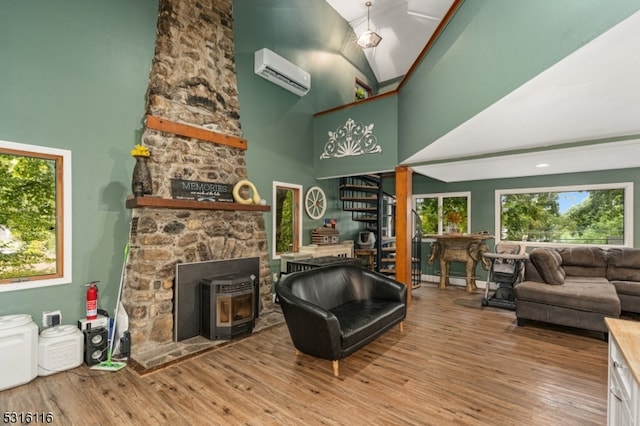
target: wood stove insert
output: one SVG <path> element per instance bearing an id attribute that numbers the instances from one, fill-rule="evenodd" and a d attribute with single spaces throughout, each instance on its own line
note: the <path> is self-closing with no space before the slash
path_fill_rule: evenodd
<path id="1" fill-rule="evenodd" d="M 260 265 L 258 257 L 243 258 L 176 264 L 176 273 L 174 303 L 174 341 L 178 342 L 197 336 L 202 336 L 212 339 L 229 339 L 252 330 L 259 315 L 259 277 Z M 211 311 L 216 309 L 219 302 L 221 306 L 221 331 L 217 333 L 211 325 L 215 323 L 217 314 Z M 218 291 L 221 296 L 218 301 L 216 294 Z M 247 314 L 250 307 L 251 318 Z M 248 295 L 249 289 L 253 294 Z"/>
<path id="2" fill-rule="evenodd" d="M 241 335 L 251 333 L 255 325 L 255 319 L 259 308 L 258 303 L 258 284 L 255 276 L 240 273 L 207 278 L 201 282 L 201 300 L 202 306 L 201 335 L 211 340 L 228 340 Z"/>

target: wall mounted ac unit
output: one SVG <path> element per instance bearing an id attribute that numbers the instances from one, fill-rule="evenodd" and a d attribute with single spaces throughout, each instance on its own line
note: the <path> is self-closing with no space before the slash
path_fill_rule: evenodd
<path id="1" fill-rule="evenodd" d="M 254 73 L 299 96 L 303 96 L 310 90 L 311 84 L 311 78 L 309 73 L 270 50 L 266 48 L 255 51 L 254 64 Z"/>

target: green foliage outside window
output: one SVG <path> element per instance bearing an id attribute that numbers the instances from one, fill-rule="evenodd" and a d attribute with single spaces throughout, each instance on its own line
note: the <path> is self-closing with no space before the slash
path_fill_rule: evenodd
<path id="1" fill-rule="evenodd" d="M 511 241 L 526 241 L 580 244 L 623 244 L 625 205 L 623 188 L 598 190 L 509 194 L 501 195 L 501 239 Z M 562 200 L 578 196 L 580 201 L 564 203 L 569 206 L 561 210 Z"/>
<path id="2" fill-rule="evenodd" d="M 443 199 L 443 223 L 446 225 L 454 225 L 458 232 L 464 233 L 468 232 L 467 226 L 468 222 L 468 210 L 467 196 L 462 197 L 448 197 Z"/>
<path id="3" fill-rule="evenodd" d="M 6 279 L 56 273 L 56 160 L 9 154 L 0 154 L 0 228 L 2 232 L 0 240 L 0 279 Z"/>
<path id="4" fill-rule="evenodd" d="M 468 196 L 458 196 L 434 195 L 426 197 L 416 197 L 416 210 L 422 221 L 423 234 L 438 234 L 440 228 L 445 232 L 448 225 L 455 225 L 457 232 L 463 233 L 468 232 Z"/>
<path id="5" fill-rule="evenodd" d="M 438 210 L 438 198 L 426 198 L 424 199 L 418 200 L 416 207 L 418 214 L 421 218 L 423 231 L 424 234 L 434 234 L 438 233 L 438 223 L 439 219 Z"/>
<path id="6" fill-rule="evenodd" d="M 276 251 L 279 253 L 289 252 L 293 243 L 294 220 L 293 197 L 294 192 L 292 190 L 282 189 L 278 189 L 277 192 L 276 209 L 277 215 L 276 222 L 277 226 L 276 231 Z"/>

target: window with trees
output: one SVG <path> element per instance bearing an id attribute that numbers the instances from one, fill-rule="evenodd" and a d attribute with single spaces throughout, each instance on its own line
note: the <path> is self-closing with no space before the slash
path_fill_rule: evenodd
<path id="1" fill-rule="evenodd" d="M 356 77 L 355 82 L 355 100 L 357 101 L 366 99 L 372 96 L 372 89 L 365 83 L 361 80 Z"/>
<path id="2" fill-rule="evenodd" d="M 469 232 L 470 222 L 469 208 L 470 202 L 470 192 L 462 192 L 460 193 L 422 194 L 413 195 L 413 207 L 420 217 L 422 221 L 422 226 L 423 234 L 441 234 L 444 232 L 457 232 L 464 233 Z"/>
<path id="3" fill-rule="evenodd" d="M 300 244 L 302 232 L 301 200 L 302 186 L 300 185 L 278 182 L 273 182 L 273 240 L 272 238 L 273 253 L 272 257 L 275 259 L 279 258 L 281 253 L 294 252 L 298 252 Z"/>
<path id="4" fill-rule="evenodd" d="M 632 220 L 633 216 L 633 183 L 614 184 L 510 190 L 496 190 L 496 229 L 501 231 L 496 236 L 497 241 L 523 241 L 535 245 L 579 244 L 633 246 Z"/>
<path id="5" fill-rule="evenodd" d="M 0 141 L 0 291 L 4 291 L 67 283 L 71 281 L 71 151 L 28 145 L 5 141 Z"/>

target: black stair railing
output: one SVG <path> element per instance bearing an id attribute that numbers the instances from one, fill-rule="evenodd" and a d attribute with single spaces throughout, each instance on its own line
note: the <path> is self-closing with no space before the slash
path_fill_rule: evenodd
<path id="1" fill-rule="evenodd" d="M 416 288 L 421 285 L 422 269 L 422 239 L 423 231 L 421 218 L 417 211 L 412 210 L 412 242 L 411 265 L 412 287 Z"/>
<path id="2" fill-rule="evenodd" d="M 344 211 L 349 211 L 353 220 L 363 223 L 364 230 L 372 232 L 376 239 L 374 269 L 379 272 L 382 267 L 382 260 L 386 254 L 383 251 L 383 233 L 384 225 L 382 219 L 384 215 L 385 198 L 392 197 L 383 191 L 381 178 L 376 175 L 358 176 L 344 177 L 340 179 L 340 196 Z"/>

